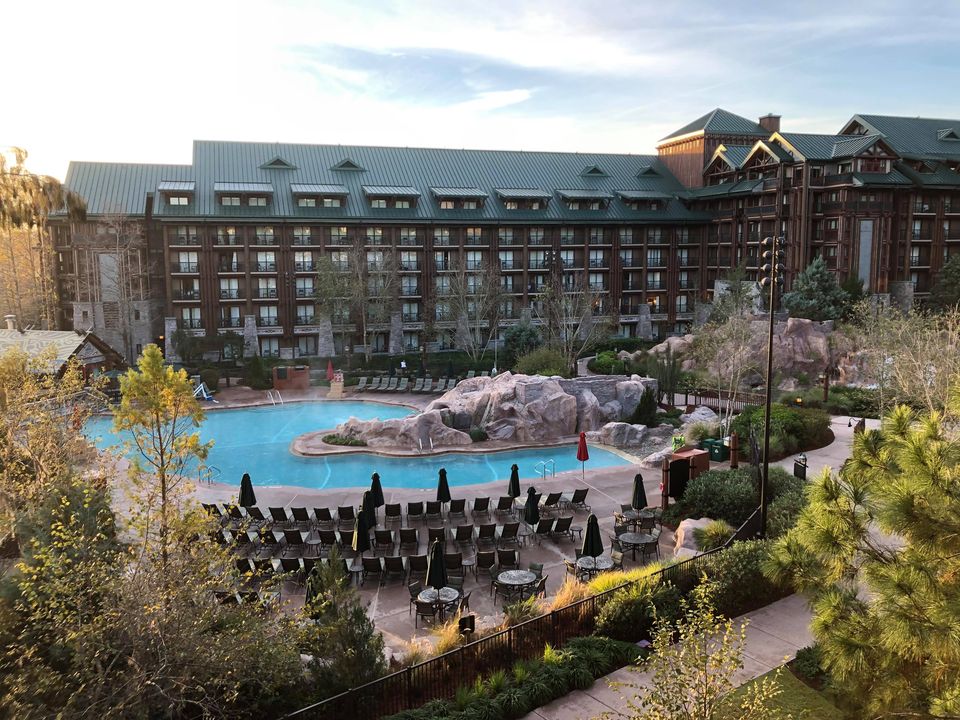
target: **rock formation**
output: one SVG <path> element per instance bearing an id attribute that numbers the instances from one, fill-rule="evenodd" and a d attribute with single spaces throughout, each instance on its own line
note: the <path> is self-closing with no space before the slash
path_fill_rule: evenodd
<path id="1" fill-rule="evenodd" d="M 431 438 L 434 446 L 451 446 L 468 445 L 472 442 L 469 434 L 454 429 L 445 425 L 442 420 L 441 413 L 437 411 L 429 411 L 412 416 L 385 420 L 372 420 L 366 421 L 352 418 L 336 427 L 336 433 L 347 438 L 364 441 L 370 447 L 396 447 L 408 449 L 416 449 L 420 447 L 429 447 Z"/>
<path id="2" fill-rule="evenodd" d="M 695 529 L 704 529 L 714 521 L 708 518 L 692 519 L 687 518 L 681 521 L 677 528 L 675 535 L 674 556 L 680 558 L 690 557 L 699 553 L 694 535 Z"/>
<path id="3" fill-rule="evenodd" d="M 600 430 L 587 432 L 587 441 L 594 442 L 620 448 L 638 447 L 642 445 L 648 431 L 647 426 L 640 424 L 631 424 L 623 422 L 611 422 L 605 424 Z"/>

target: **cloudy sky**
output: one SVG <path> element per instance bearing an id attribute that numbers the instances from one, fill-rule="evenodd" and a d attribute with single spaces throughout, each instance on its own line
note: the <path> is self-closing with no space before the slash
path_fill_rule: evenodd
<path id="1" fill-rule="evenodd" d="M 25 146 L 33 170 L 62 177 L 70 160 L 189 163 L 192 139 L 207 139 L 652 153 L 659 138 L 718 105 L 751 118 L 770 112 L 782 114 L 784 127 L 793 131 L 834 132 L 855 112 L 960 118 L 960 2 L 793 2 L 778 8 L 752 1 L 707 2 L 618 0 L 524 0 L 233 1 L 81 2 L 11 0 L 5 8 L 0 64 L 4 69 L 0 146 Z"/>

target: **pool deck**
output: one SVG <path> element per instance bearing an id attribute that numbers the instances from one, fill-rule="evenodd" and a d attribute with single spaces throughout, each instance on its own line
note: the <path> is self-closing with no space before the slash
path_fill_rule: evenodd
<path id="1" fill-rule="evenodd" d="M 235 385 L 229 388 L 221 388 L 215 395 L 216 402 L 202 402 L 203 410 L 213 410 L 267 406 L 272 405 L 264 390 L 254 390 L 245 386 Z M 423 410 L 428 404 L 443 395 L 432 394 L 362 392 L 358 393 L 352 388 L 346 388 L 342 397 L 336 400 L 349 401 L 365 401 L 404 406 L 417 410 Z M 306 390 L 283 391 L 282 397 L 283 403 L 291 403 L 309 401 L 324 401 L 328 399 L 329 387 L 312 387 Z"/>

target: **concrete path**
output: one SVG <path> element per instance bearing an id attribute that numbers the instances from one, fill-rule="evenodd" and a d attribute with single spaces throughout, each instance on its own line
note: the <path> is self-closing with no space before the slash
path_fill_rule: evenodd
<path id="1" fill-rule="evenodd" d="M 742 668 L 736 675 L 736 681 L 741 684 L 775 669 L 794 657 L 797 651 L 813 642 L 809 627 L 811 615 L 804 599 L 797 595 L 792 595 L 764 608 L 735 619 L 735 628 L 742 622 L 748 622 Z M 626 696 L 635 696 L 638 688 L 650 683 L 650 675 L 625 667 L 597 680 L 587 690 L 575 691 L 527 714 L 523 720 L 588 720 L 605 715 L 615 717 L 628 711 Z"/>

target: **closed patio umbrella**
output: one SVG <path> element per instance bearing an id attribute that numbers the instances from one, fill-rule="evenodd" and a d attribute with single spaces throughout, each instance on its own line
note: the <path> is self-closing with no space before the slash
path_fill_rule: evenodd
<path id="1" fill-rule="evenodd" d="M 362 497 L 361 508 L 360 515 L 364 516 L 368 532 L 376 527 L 377 523 L 376 516 L 376 508 L 373 496 L 370 491 L 365 491 Z"/>
<path id="2" fill-rule="evenodd" d="M 244 473 L 241 480 L 238 505 L 242 507 L 251 507 L 256 505 L 257 503 L 250 476 L 248 473 Z"/>
<path id="3" fill-rule="evenodd" d="M 523 519 L 526 524 L 534 528 L 540 521 L 540 515 L 538 507 L 538 496 L 534 487 L 532 485 L 528 490 L 528 496 L 524 508 Z"/>
<path id="4" fill-rule="evenodd" d="M 361 510 L 356 519 L 354 527 L 353 548 L 361 557 L 365 552 L 370 549 L 370 528 L 365 513 Z"/>
<path id="5" fill-rule="evenodd" d="M 371 479 L 371 483 L 370 492 L 372 496 L 375 509 L 378 508 L 385 504 L 384 496 L 382 488 L 379 473 L 373 472 Z"/>
<path id="6" fill-rule="evenodd" d="M 332 381 L 335 375 L 332 360 L 331 358 L 328 362 L 326 373 L 326 378 L 328 381 Z"/>
<path id="7" fill-rule="evenodd" d="M 596 515 L 591 514 L 588 519 L 582 547 L 582 556 L 598 557 L 603 554 L 604 548 L 598 522 Z"/>
<path id="8" fill-rule="evenodd" d="M 446 470 L 442 467 L 439 472 L 436 501 L 442 503 L 449 503 L 451 499 L 451 495 L 448 483 Z"/>
<path id="9" fill-rule="evenodd" d="M 435 541 L 432 545 L 430 555 L 428 559 L 428 567 L 426 579 L 426 585 L 438 590 L 446 586 L 448 581 L 447 574 L 447 570 L 445 565 L 443 548 L 439 541 Z"/>
<path id="10" fill-rule="evenodd" d="M 589 454 L 585 436 L 585 432 L 580 432 L 577 453 L 577 458 L 582 464 L 582 481 L 585 476 L 585 463 L 589 458 Z"/>
<path id="11" fill-rule="evenodd" d="M 642 475 L 638 472 L 634 479 L 634 483 L 632 501 L 631 505 L 636 510 L 640 510 L 646 508 L 648 504 Z"/>
<path id="12" fill-rule="evenodd" d="M 507 494 L 509 497 L 516 498 L 520 496 L 520 488 L 519 471 L 517 463 L 511 466 L 511 474 L 508 486 L 508 490 Z"/>

